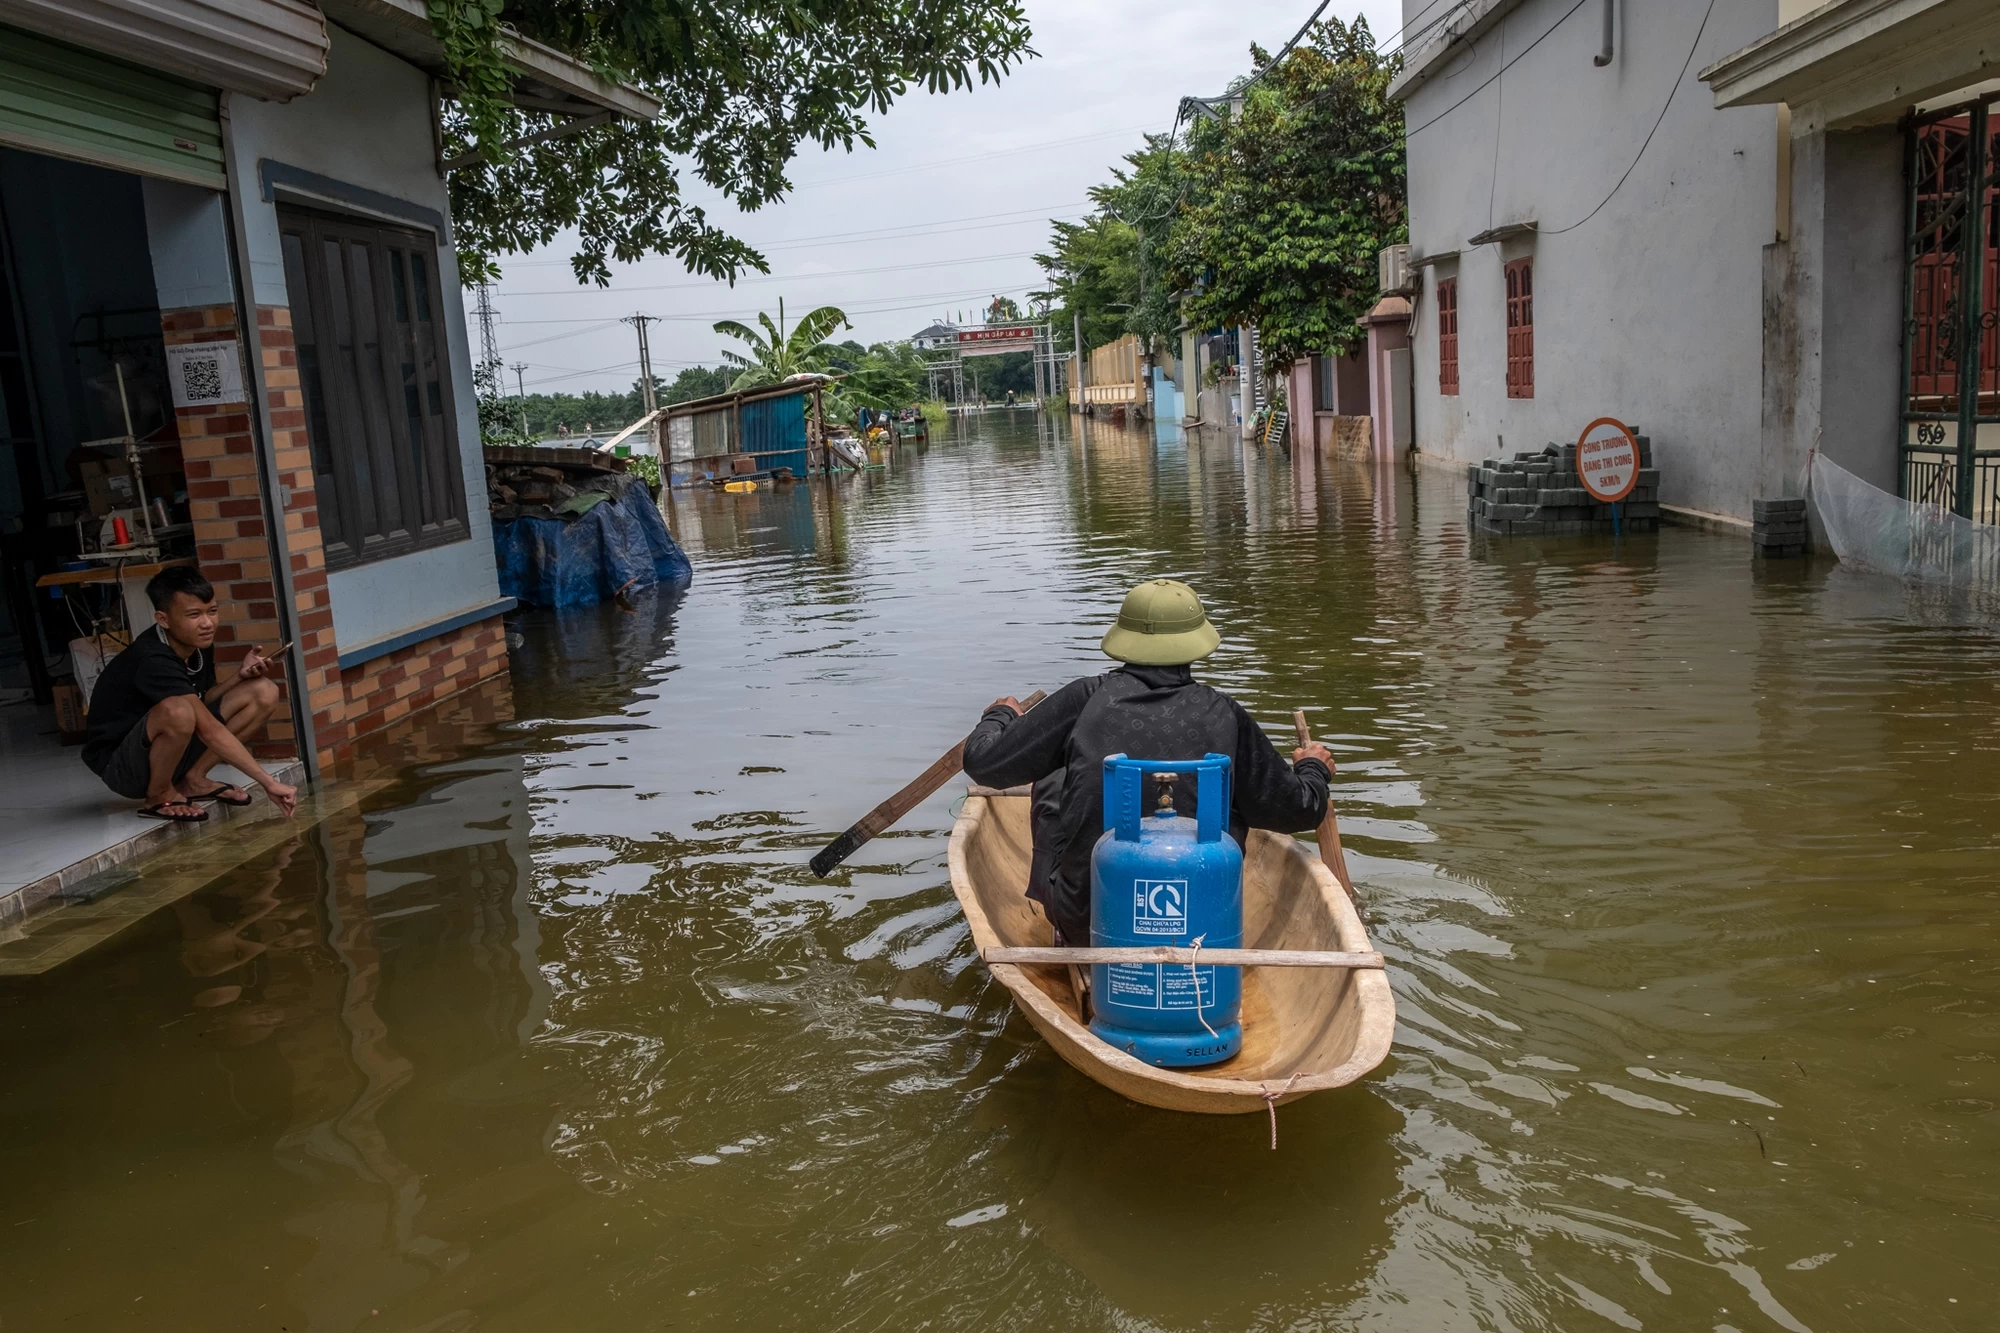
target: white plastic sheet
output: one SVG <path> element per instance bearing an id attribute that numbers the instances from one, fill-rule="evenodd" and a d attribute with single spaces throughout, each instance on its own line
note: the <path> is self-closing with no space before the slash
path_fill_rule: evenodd
<path id="1" fill-rule="evenodd" d="M 1833 549 L 1842 562 L 1906 580 L 1955 587 L 1986 594 L 2000 594 L 2000 526 L 1976 523 L 1939 507 L 1912 503 L 1881 490 L 1815 452 L 1810 463 L 1809 493 Z"/>

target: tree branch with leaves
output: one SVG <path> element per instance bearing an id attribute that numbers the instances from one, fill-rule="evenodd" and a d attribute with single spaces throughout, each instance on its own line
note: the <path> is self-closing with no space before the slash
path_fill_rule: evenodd
<path id="1" fill-rule="evenodd" d="M 683 192 L 687 175 L 751 211 L 789 192 L 788 168 L 804 145 L 850 151 L 873 144 L 868 121 L 914 90 L 939 94 L 996 81 L 1030 55 L 1028 24 L 1018 0 L 742 0 L 722 6 L 690 0 L 426 0 L 433 30 L 443 46 L 454 87 L 444 115 L 445 157 L 480 156 L 450 174 L 449 189 L 462 275 L 468 282 L 497 274 L 499 256 L 545 246 L 572 229 L 577 237 L 571 264 L 579 281 L 607 284 L 610 264 L 670 253 L 694 273 L 726 280 L 768 267 L 760 253 L 716 224 Z M 609 121 L 564 138 L 521 142 L 562 123 L 560 117 L 515 105 L 505 54 L 508 28 L 578 57 L 608 79 L 629 82 L 661 102 L 655 122 Z"/>
<path id="2" fill-rule="evenodd" d="M 1378 54 L 1364 18 L 1347 25 L 1334 18 L 1314 25 L 1304 40 L 1273 67 L 1265 53 L 1252 47 L 1261 77 L 1245 90 L 1240 111 L 1193 127 L 1184 161 L 1187 191 L 1167 241 L 1167 280 L 1185 291 L 1182 313 L 1196 327 L 1254 325 L 1270 364 L 1281 372 L 1306 355 L 1350 352 L 1366 339 L 1360 320 L 1378 299 L 1377 252 L 1407 239 L 1407 201 L 1402 112 L 1386 95 L 1399 61 Z"/>

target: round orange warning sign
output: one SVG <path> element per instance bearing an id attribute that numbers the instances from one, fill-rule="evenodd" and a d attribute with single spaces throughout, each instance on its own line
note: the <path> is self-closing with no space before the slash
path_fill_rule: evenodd
<path id="1" fill-rule="evenodd" d="M 1576 463 L 1582 485 L 1598 502 L 1613 502 L 1623 499 L 1635 487 L 1640 469 L 1640 451 L 1637 439 L 1629 428 L 1614 418 L 1605 417 L 1593 421 L 1584 430 L 1578 441 Z"/>

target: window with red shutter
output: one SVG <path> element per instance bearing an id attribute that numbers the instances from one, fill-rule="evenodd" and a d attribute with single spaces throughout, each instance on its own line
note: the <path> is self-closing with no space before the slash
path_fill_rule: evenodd
<path id="1" fill-rule="evenodd" d="M 1454 396 L 1459 393 L 1458 332 L 1457 284 L 1454 278 L 1439 281 L 1437 295 L 1438 319 L 1439 393 Z"/>
<path id="2" fill-rule="evenodd" d="M 1533 285 L 1533 262 L 1530 257 L 1505 264 L 1506 302 L 1506 375 L 1507 395 L 1512 398 L 1532 398 L 1534 394 Z"/>

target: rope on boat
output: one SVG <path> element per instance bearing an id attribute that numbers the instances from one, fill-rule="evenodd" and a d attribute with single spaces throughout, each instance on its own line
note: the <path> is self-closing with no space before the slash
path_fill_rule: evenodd
<path id="1" fill-rule="evenodd" d="M 1219 1034 L 1209 1023 L 1203 1011 L 1198 972 L 1196 970 L 1196 962 L 1206 934 L 1194 938 L 1192 942 L 1188 965 L 1194 992 L 1194 1005 L 1197 1016 L 1212 1039 L 1219 1040 Z"/>
<path id="2" fill-rule="evenodd" d="M 1295 1071 L 1287 1080 L 1283 1087 L 1274 1093 L 1267 1087 L 1261 1091 L 1262 1098 L 1266 1104 L 1270 1119 L 1270 1145 L 1272 1152 L 1277 1150 L 1277 1131 L 1276 1110 L 1277 1102 L 1287 1094 L 1298 1077 L 1300 1071 Z"/>

